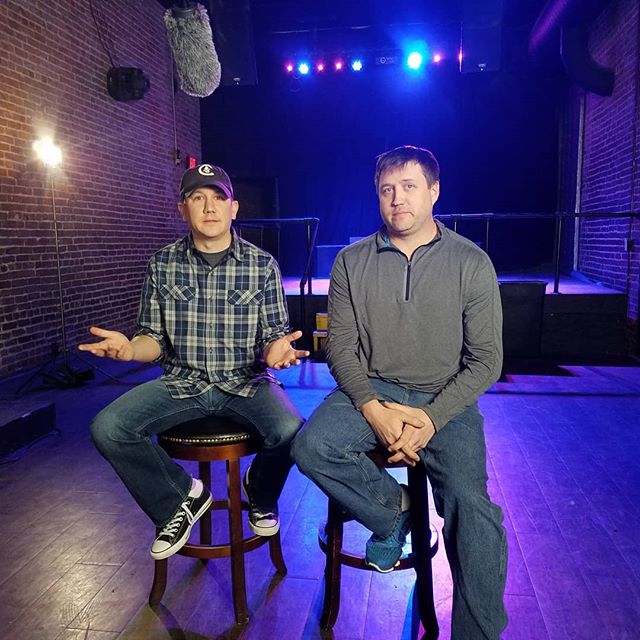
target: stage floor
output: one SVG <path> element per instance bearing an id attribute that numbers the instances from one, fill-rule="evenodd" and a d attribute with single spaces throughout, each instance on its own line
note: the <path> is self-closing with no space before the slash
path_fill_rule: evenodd
<path id="1" fill-rule="evenodd" d="M 168 586 L 162 605 L 153 609 L 146 604 L 154 567 L 148 551 L 155 530 L 91 443 L 88 424 L 99 410 L 134 385 L 158 376 L 158 368 L 94 359 L 97 364 L 119 378 L 120 384 L 108 384 L 101 375 L 82 388 L 34 391 L 27 397 L 34 402 L 55 402 L 59 432 L 0 462 L 0 596 L 0 623 L 4 637 L 25 640 L 169 640 L 173 639 L 320 640 L 319 617 L 322 606 L 324 557 L 317 544 L 317 531 L 326 514 L 326 498 L 310 481 L 293 468 L 280 500 L 282 547 L 289 574 L 277 581 L 265 546 L 246 555 L 250 621 L 245 627 L 234 624 L 228 559 L 203 563 L 182 556 L 170 559 Z M 639 637 L 640 611 L 640 368 L 635 360 L 605 362 L 536 361 L 509 370 L 479 401 L 485 418 L 490 496 L 503 508 L 509 548 L 505 599 L 510 622 L 503 640 L 616 640 Z M 414 572 L 382 573 L 343 570 L 342 608 L 332 637 L 352 640 L 415 639 L 412 630 Z M 308 416 L 335 384 L 325 364 L 310 362 L 277 374 L 303 416 Z M 449 640 L 452 584 L 443 543 L 434 558 L 434 590 L 442 640 Z M 363 550 L 369 532 L 352 521 L 345 530 L 347 546 Z M 212 465 L 216 498 L 225 494 L 224 464 Z M 214 514 L 214 541 L 226 541 L 227 524 L 223 512 Z M 18 379 L 0 386 L 0 398 L 9 396 Z M 441 536 L 442 519 L 432 510 L 432 521 Z M 191 473 L 196 473 L 195 463 L 184 464 Z M 243 472 L 250 461 L 242 459 Z"/>
<path id="2" fill-rule="evenodd" d="M 580 275 L 564 275 L 560 276 L 559 293 L 564 294 L 616 294 L 625 293 L 596 282 L 591 281 Z M 525 281 L 543 281 L 547 283 L 546 294 L 553 294 L 554 273 L 546 271 L 539 272 L 497 274 L 499 282 Z M 313 278 L 312 283 L 312 295 L 328 295 L 329 278 Z M 283 280 L 286 295 L 299 295 L 299 289 L 300 277 L 285 276 Z"/>

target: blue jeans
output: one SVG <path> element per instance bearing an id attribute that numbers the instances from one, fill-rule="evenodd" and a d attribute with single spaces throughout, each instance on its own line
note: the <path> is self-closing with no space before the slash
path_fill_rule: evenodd
<path id="1" fill-rule="evenodd" d="M 482 417 L 475 403 L 439 430 L 419 454 L 426 468 L 432 488 L 436 510 L 444 520 L 443 536 L 453 579 L 452 640 L 498 639 L 507 622 L 503 602 L 506 574 L 507 549 L 502 510 L 490 501 L 487 492 L 486 452 Z M 362 415 L 343 392 L 336 390 L 318 407 L 294 442 L 292 455 L 300 470 L 358 521 L 379 536 L 389 536 L 400 515 L 401 493 L 398 483 L 387 471 L 373 463 L 365 453 L 377 447 L 377 437 Z M 415 407 L 425 406 L 435 395 L 408 389 L 395 384 L 373 378 L 372 383 L 380 398 Z"/>
<path id="2" fill-rule="evenodd" d="M 291 467 L 290 452 L 291 442 L 303 423 L 303 419 L 282 388 L 276 383 L 264 382 L 252 398 L 236 396 L 214 388 L 198 396 L 182 399 L 172 398 L 163 381 L 156 379 L 132 389 L 114 401 L 96 416 L 91 426 L 92 438 L 99 451 L 113 467 L 135 500 L 157 527 L 161 527 L 170 520 L 186 497 L 191 487 L 191 477 L 154 441 L 153 436 L 161 433 L 180 423 L 212 415 L 230 417 L 246 425 L 261 441 L 263 446 L 252 463 L 251 477 L 256 503 L 267 512 L 275 506 Z"/>

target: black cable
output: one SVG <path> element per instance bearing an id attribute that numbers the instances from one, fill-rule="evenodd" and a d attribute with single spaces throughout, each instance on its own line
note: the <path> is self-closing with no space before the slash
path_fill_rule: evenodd
<path id="1" fill-rule="evenodd" d="M 103 49 L 106 53 L 109 59 L 112 68 L 117 66 L 114 61 L 110 52 L 104 41 L 102 32 L 94 9 L 93 0 L 89 0 L 89 4 L 90 10 L 96 29 L 99 41 Z"/>

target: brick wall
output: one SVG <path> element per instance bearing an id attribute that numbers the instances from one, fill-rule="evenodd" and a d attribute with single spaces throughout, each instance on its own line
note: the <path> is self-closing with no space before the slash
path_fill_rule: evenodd
<path id="1" fill-rule="evenodd" d="M 77 0 L 8 0 L 0 5 L 0 376 L 10 375 L 47 359 L 53 343 L 61 343 L 51 192 L 51 183 L 44 167 L 33 157 L 32 141 L 43 134 L 53 135 L 63 152 L 63 165 L 52 175 L 58 221 L 68 349 L 87 337 L 87 329 L 92 323 L 130 333 L 133 329 L 146 260 L 152 252 L 185 232 L 176 210 L 177 185 L 184 167 L 174 163 L 174 125 L 172 97 L 175 101 L 177 145 L 184 157 L 188 152 L 200 157 L 199 101 L 180 92 L 173 95 L 171 56 L 162 19 L 163 7 L 154 0 L 112 0 L 108 2 Z M 91 15 L 92 3 L 102 38 L 116 66 L 143 68 L 151 87 L 142 100 L 117 102 L 106 91 L 106 74 L 111 65 Z"/>
<path id="2" fill-rule="evenodd" d="M 584 148 L 582 184 L 582 212 L 599 212 L 614 211 L 627 212 L 640 210 L 640 173 L 637 168 L 640 157 L 639 113 L 640 75 L 639 9 L 637 0 L 613 0 L 593 25 L 590 36 L 590 46 L 594 59 L 603 65 L 614 69 L 616 75 L 614 92 L 611 97 L 601 97 L 591 93 L 586 96 Z M 630 326 L 637 326 L 638 314 L 640 247 L 640 219 L 631 222 L 629 218 L 616 220 L 599 218 L 582 221 L 579 248 L 579 270 L 590 277 L 629 294 L 628 317 Z M 631 349 L 637 349 L 637 334 L 635 330 L 631 334 Z M 631 238 L 633 243 L 631 253 L 625 250 L 625 238 Z"/>

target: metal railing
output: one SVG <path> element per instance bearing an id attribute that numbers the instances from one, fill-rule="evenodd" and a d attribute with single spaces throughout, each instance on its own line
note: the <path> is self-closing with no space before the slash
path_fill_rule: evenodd
<path id="1" fill-rule="evenodd" d="M 554 220 L 554 233 L 552 253 L 552 262 L 554 275 L 553 292 L 559 294 L 563 235 L 567 221 L 591 218 L 640 218 L 640 212 L 598 212 L 572 213 L 558 212 L 556 213 L 483 213 L 461 214 L 437 214 L 437 219 L 448 223 L 457 233 L 461 223 L 478 221 L 484 223 L 484 251 L 491 255 L 491 232 L 496 223 L 509 220 L 515 221 L 534 220 Z M 315 249 L 320 219 L 316 217 L 302 217 L 298 218 L 259 218 L 233 221 L 240 233 L 243 228 L 253 228 L 262 231 L 267 228 L 275 228 L 278 235 L 277 245 L 279 254 L 281 228 L 292 225 L 305 225 L 306 248 L 306 257 L 302 275 L 299 282 L 300 298 L 300 329 L 306 333 L 306 295 L 313 295 L 312 277 L 313 253 Z"/>
<path id="2" fill-rule="evenodd" d="M 241 232 L 242 228 L 252 228 L 262 230 L 271 227 L 275 228 L 278 233 L 277 247 L 279 255 L 280 239 L 280 229 L 284 226 L 300 224 L 305 225 L 306 247 L 306 257 L 302 275 L 299 283 L 300 297 L 300 328 L 306 335 L 306 295 L 312 295 L 312 278 L 313 252 L 316 244 L 318 228 L 320 220 L 315 217 L 303 217 L 299 218 L 259 218 L 243 220 L 234 220 L 234 226 Z"/>
<path id="3" fill-rule="evenodd" d="M 554 276 L 553 293 L 559 293 L 561 251 L 565 221 L 586 218 L 640 218 L 640 212 L 593 212 L 575 213 L 558 212 L 554 213 L 484 213 L 462 214 L 437 214 L 437 219 L 444 221 L 453 221 L 452 229 L 458 233 L 458 226 L 460 222 L 475 221 L 484 221 L 485 225 L 484 234 L 484 251 L 490 255 L 490 233 L 492 222 L 507 220 L 555 220 L 555 229 L 553 245 L 553 266 Z"/>

